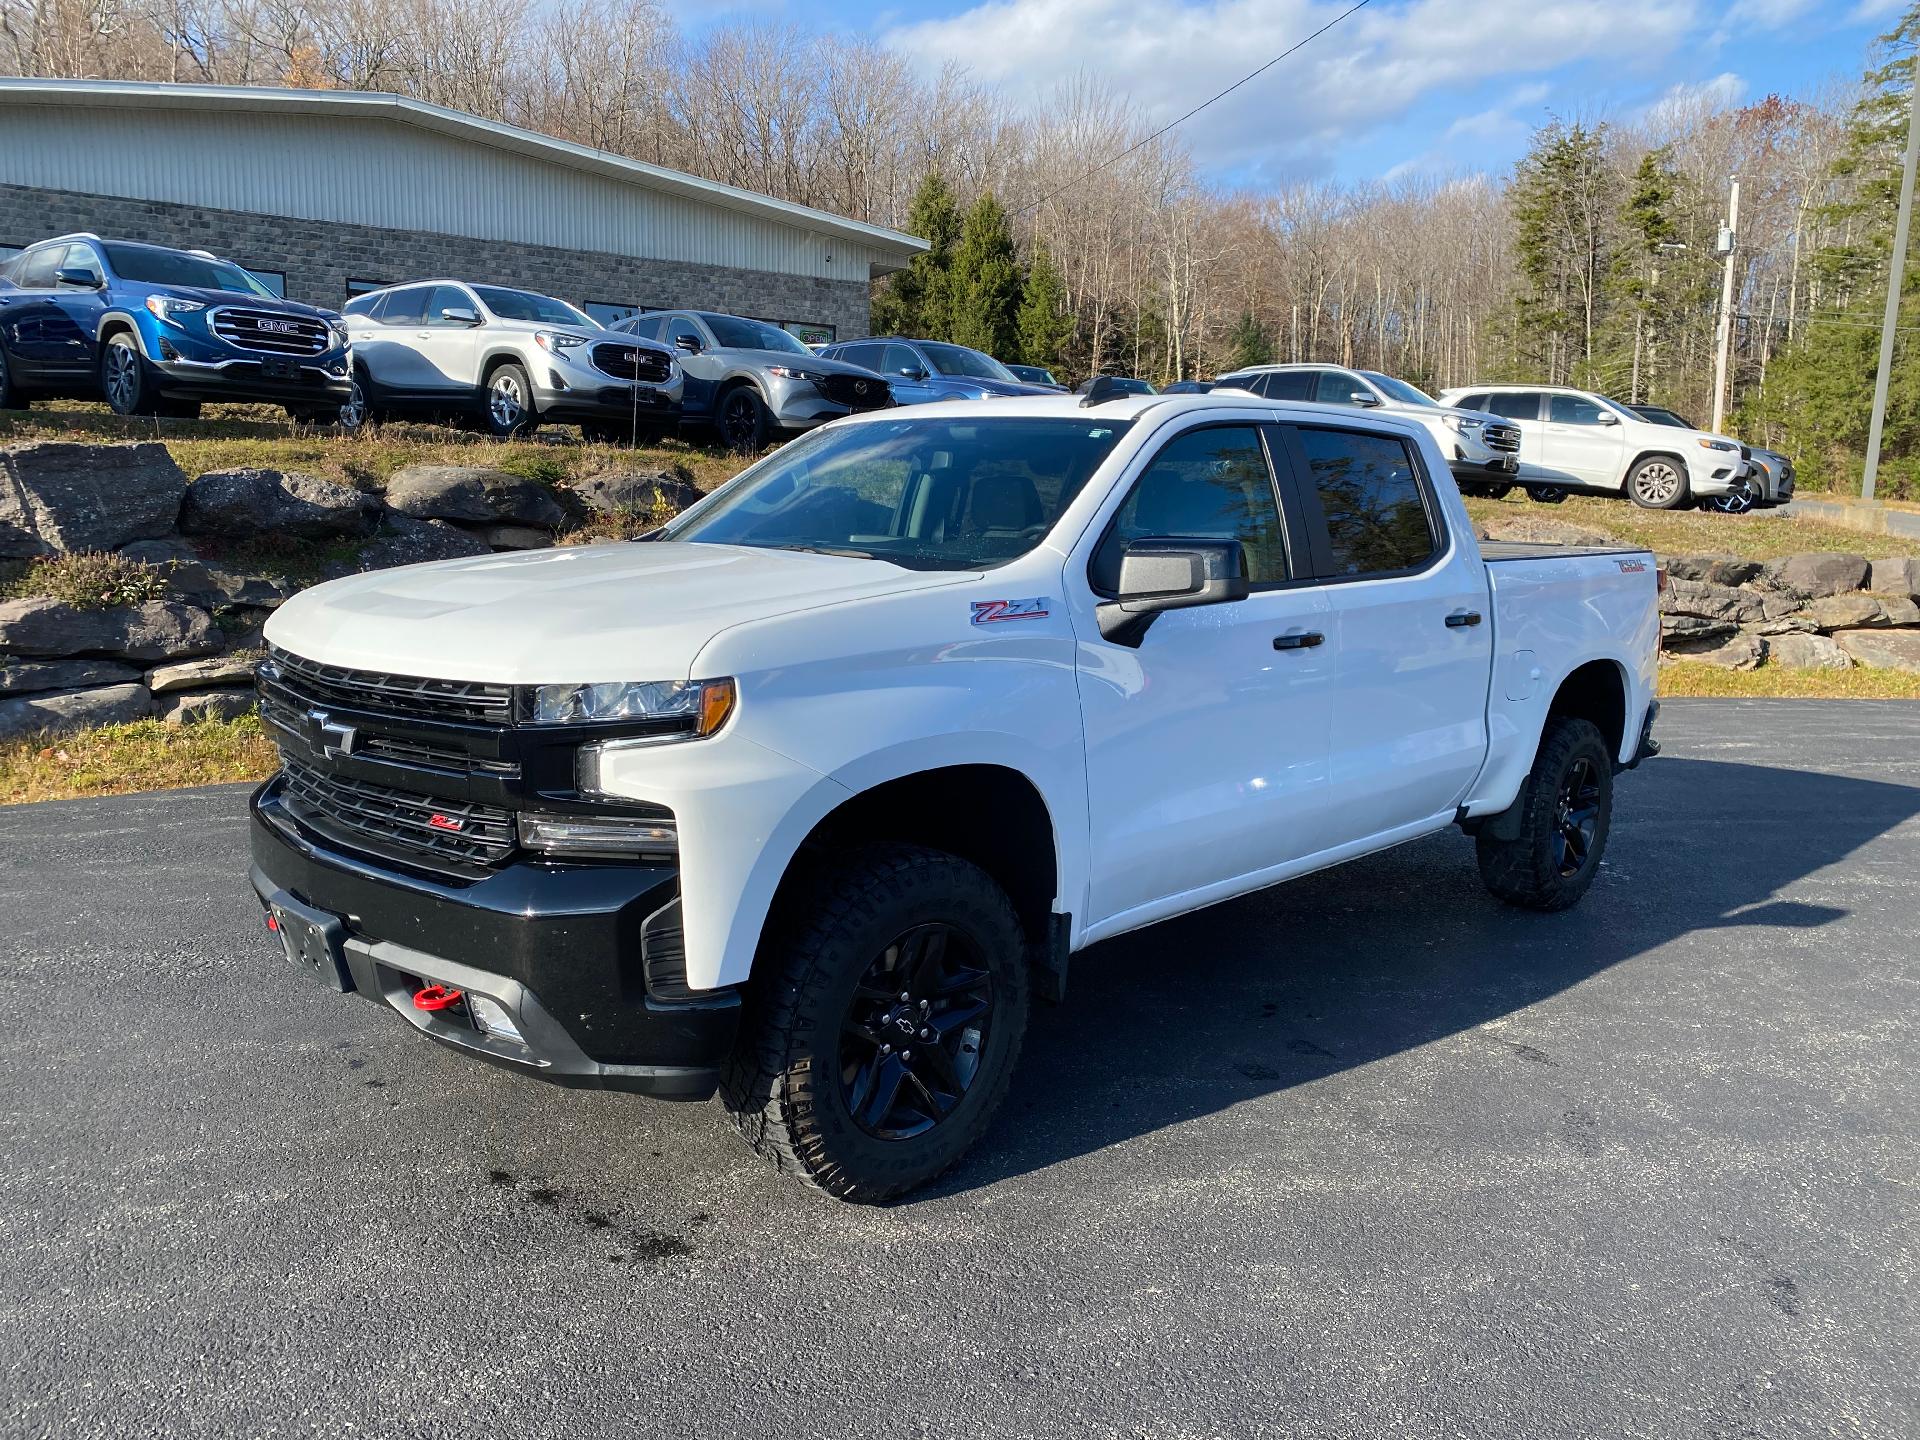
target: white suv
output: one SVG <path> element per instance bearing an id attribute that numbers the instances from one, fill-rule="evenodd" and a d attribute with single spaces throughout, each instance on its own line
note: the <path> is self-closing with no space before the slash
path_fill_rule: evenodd
<path id="1" fill-rule="evenodd" d="M 529 433 L 543 422 L 577 423 L 587 439 L 637 443 L 678 427 L 684 378 L 672 352 L 663 345 L 609 332 L 568 303 L 536 292 L 449 280 L 411 282 L 358 296 L 344 307 L 359 397 L 341 413 L 347 428 L 392 414 L 416 413 L 469 416 L 501 439 Z"/>
<path id="2" fill-rule="evenodd" d="M 1596 394 L 1567 387 L 1508 385 L 1463 387 L 1444 391 L 1442 402 L 1486 410 L 1517 423 L 1522 437 L 1519 478 L 1531 490 L 1585 491 L 1624 495 L 1645 509 L 1674 509 L 1727 494 L 1740 487 L 1751 466 L 1739 442 L 1728 437 L 1651 422 L 1628 408 Z"/>
<path id="3" fill-rule="evenodd" d="M 1499 498 L 1508 492 L 1517 476 L 1521 437 L 1519 429 L 1498 416 L 1441 403 L 1408 382 L 1385 374 L 1332 365 L 1301 363 L 1247 367 L 1219 377 L 1214 388 L 1242 389 L 1267 398 L 1373 409 L 1414 421 L 1433 435 L 1462 493 Z"/>

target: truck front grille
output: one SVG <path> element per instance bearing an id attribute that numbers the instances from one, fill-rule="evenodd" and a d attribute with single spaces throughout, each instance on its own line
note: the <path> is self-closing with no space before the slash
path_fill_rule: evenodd
<path id="1" fill-rule="evenodd" d="M 628 344 L 602 342 L 593 346 L 591 356 L 593 365 L 603 373 L 618 379 L 661 385 L 671 378 L 673 358 L 664 351 Z"/>
<path id="2" fill-rule="evenodd" d="M 1506 453 L 1517 453 L 1521 447 L 1521 433 L 1516 426 L 1501 424 L 1488 424 L 1483 428 L 1482 435 L 1489 449 Z"/>
<path id="3" fill-rule="evenodd" d="M 414 719 L 506 725 L 513 719 L 513 689 L 509 685 L 431 679 L 326 665 L 299 657 L 271 646 L 259 676 L 269 696 L 280 690 L 290 704 L 299 709 L 335 706 Z"/>
<path id="4" fill-rule="evenodd" d="M 889 382 L 878 377 L 834 373 L 826 375 L 815 381 L 816 388 L 830 401 L 856 411 L 887 407 L 892 403 Z"/>
<path id="5" fill-rule="evenodd" d="M 237 307 L 222 307 L 213 311 L 209 321 L 212 332 L 221 339 L 241 348 L 274 355 L 307 357 L 320 355 L 331 347 L 332 331 L 326 323 L 308 317 Z"/>
<path id="6" fill-rule="evenodd" d="M 515 845 L 512 815 L 507 809 L 419 795 L 314 769 L 282 751 L 286 804 L 296 820 L 346 843 L 370 842 L 378 849 L 410 852 L 426 859 L 485 866 L 508 857 Z"/>

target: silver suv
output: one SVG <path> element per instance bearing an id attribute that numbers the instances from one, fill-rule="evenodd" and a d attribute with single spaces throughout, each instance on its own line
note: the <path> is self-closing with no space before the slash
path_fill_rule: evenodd
<path id="1" fill-rule="evenodd" d="M 1333 365 L 1301 363 L 1250 367 L 1219 378 L 1214 386 L 1246 389 L 1269 398 L 1377 409 L 1417 421 L 1432 433 L 1463 493 L 1500 497 L 1510 492 L 1519 469 L 1522 434 L 1519 428 L 1498 415 L 1444 404 L 1409 383 L 1386 374 Z"/>
<path id="2" fill-rule="evenodd" d="M 344 307 L 359 398 L 342 411 L 347 428 L 390 415 L 421 413 L 477 418 L 498 438 L 526 434 L 545 422 L 576 423 L 587 439 L 640 443 L 676 427 L 680 414 L 684 379 L 670 349 L 626 335 L 616 336 L 568 303 L 535 292 L 449 280 L 431 280 L 390 287 L 357 297 Z"/>
<path id="3" fill-rule="evenodd" d="M 712 425 L 729 447 L 742 452 L 758 452 L 780 431 L 798 431 L 853 412 L 885 407 L 894 403 L 888 380 L 870 370 L 816 354 L 792 334 L 769 322 L 716 313 L 674 310 L 650 312 L 619 321 L 612 329 L 674 347 L 685 376 L 684 420 Z"/>

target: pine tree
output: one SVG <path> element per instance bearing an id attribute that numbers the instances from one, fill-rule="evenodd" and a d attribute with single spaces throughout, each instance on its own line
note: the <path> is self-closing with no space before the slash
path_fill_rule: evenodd
<path id="1" fill-rule="evenodd" d="M 1067 346 L 1077 326 L 1069 308 L 1064 280 L 1044 244 L 1036 243 L 1031 263 L 1024 281 L 1016 323 L 1019 357 L 1022 362 L 1052 369 L 1062 364 Z"/>
<path id="2" fill-rule="evenodd" d="M 1244 310 L 1227 336 L 1226 345 L 1227 362 L 1224 368 L 1229 371 L 1273 362 L 1274 350 L 1272 337 L 1266 327 L 1251 310 Z"/>
<path id="3" fill-rule="evenodd" d="M 1020 338 L 1016 320 L 1020 304 L 1021 281 L 1009 216 L 991 192 L 984 192 L 967 215 L 951 269 L 951 340 L 998 357 L 1017 353 Z"/>
<path id="4" fill-rule="evenodd" d="M 1608 127 L 1554 122 L 1537 132 L 1530 153 L 1520 162 L 1510 194 L 1515 229 L 1514 248 L 1524 287 L 1516 302 L 1516 350 L 1552 383 L 1564 383 L 1591 370 L 1602 321 L 1618 212 L 1619 176 L 1607 162 Z"/>
<path id="5" fill-rule="evenodd" d="M 922 182 L 911 203 L 907 225 L 908 232 L 928 241 L 931 249 L 915 257 L 907 270 L 895 275 L 873 299 L 870 321 L 875 335 L 896 334 L 915 338 L 948 339 L 951 334 L 950 274 L 963 223 L 954 193 L 939 172 L 930 172 Z"/>

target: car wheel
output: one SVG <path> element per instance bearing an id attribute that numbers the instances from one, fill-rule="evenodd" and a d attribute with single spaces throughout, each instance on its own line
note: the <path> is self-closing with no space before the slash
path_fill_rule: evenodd
<path id="1" fill-rule="evenodd" d="M 158 413 L 159 397 L 146 363 L 132 334 L 123 330 L 110 337 L 102 351 L 100 387 L 111 410 L 123 416 L 143 416 Z"/>
<path id="2" fill-rule="evenodd" d="M 735 1052 L 722 1083 L 723 1099 L 750 1145 L 778 1168 L 838 1198 L 865 1203 L 883 1202 L 925 1183 L 955 1163 L 985 1132 L 1010 1083 L 1027 1020 L 1029 984 L 1024 936 L 1007 895 L 982 869 L 955 856 L 919 847 L 889 844 L 861 848 L 819 871 L 781 930 L 777 952 L 762 955 Z"/>
<path id="3" fill-rule="evenodd" d="M 531 399 L 531 387 L 526 371 L 518 365 L 509 363 L 500 366 L 489 376 L 487 384 L 487 429 L 497 438 L 511 438 L 531 433 L 539 421 Z"/>
<path id="4" fill-rule="evenodd" d="M 337 422 L 343 430 L 350 434 L 358 432 L 367 426 L 371 418 L 371 413 L 365 393 L 359 380 L 352 380 L 349 398 L 339 407 Z"/>
<path id="5" fill-rule="evenodd" d="M 1682 463 L 1668 456 L 1651 456 L 1636 465 L 1627 481 L 1627 494 L 1634 504 L 1642 508 L 1664 510 L 1683 508 L 1689 497 L 1687 478 Z"/>
<path id="6" fill-rule="evenodd" d="M 1758 488 L 1750 477 L 1744 477 L 1726 494 L 1709 497 L 1702 502 L 1702 507 L 1718 513 L 1733 515 L 1747 514 L 1759 504 Z"/>
<path id="7" fill-rule="evenodd" d="M 1555 486 L 1537 486 L 1528 488 L 1528 498 L 1537 503 L 1553 505 L 1564 503 L 1568 497 L 1569 492 L 1563 488 Z"/>
<path id="8" fill-rule="evenodd" d="M 767 408 L 758 391 L 750 384 L 742 384 L 729 391 L 722 397 L 716 423 L 722 440 L 728 448 L 741 453 L 757 453 L 765 447 L 771 427 L 771 420 Z"/>
<path id="9" fill-rule="evenodd" d="M 1476 838 L 1477 859 L 1483 882 L 1492 894 L 1510 905 L 1542 911 L 1558 911 L 1575 905 L 1593 881 L 1609 836 L 1613 788 L 1612 758 L 1600 729 L 1585 719 L 1563 716 L 1550 718 L 1533 766 L 1515 803 L 1518 822 L 1504 839 L 1494 832 L 1505 816 L 1484 823 Z"/>
<path id="10" fill-rule="evenodd" d="M 1496 484 L 1482 484 L 1477 487 L 1479 493 L 1487 498 L 1497 500 L 1505 498 L 1514 489 L 1513 485 L 1504 483 Z"/>

